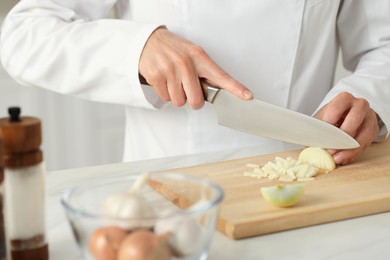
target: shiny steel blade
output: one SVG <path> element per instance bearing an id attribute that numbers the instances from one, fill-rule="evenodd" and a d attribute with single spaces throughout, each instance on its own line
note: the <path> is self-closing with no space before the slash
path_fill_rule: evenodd
<path id="1" fill-rule="evenodd" d="M 357 141 L 340 129 L 330 124 L 315 118 L 271 104 L 257 100 L 241 100 L 229 92 L 222 89 L 214 90 L 213 97 L 208 98 L 208 101 L 215 105 L 217 111 L 219 124 L 244 132 L 290 143 L 331 149 L 350 149 L 359 147 Z"/>

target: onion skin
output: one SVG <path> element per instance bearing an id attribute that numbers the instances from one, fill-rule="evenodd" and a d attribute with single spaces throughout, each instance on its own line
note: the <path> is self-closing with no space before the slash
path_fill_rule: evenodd
<path id="1" fill-rule="evenodd" d="M 111 226 L 113 227 L 106 227 L 98 229 L 94 232 L 90 239 L 89 244 L 90 249 L 92 253 L 97 260 L 116 260 L 117 258 L 119 248 L 122 241 L 128 234 L 126 231 L 120 228 Z"/>
<path id="2" fill-rule="evenodd" d="M 300 184 L 280 185 L 265 187 L 260 188 L 261 193 L 265 200 L 269 202 L 275 206 L 282 207 L 290 207 L 296 204 L 304 193 L 304 184 L 298 183 Z"/>
<path id="3" fill-rule="evenodd" d="M 168 260 L 172 259 L 172 257 L 168 243 L 169 235 L 157 236 L 152 232 L 148 230 L 144 229 L 140 229 L 132 232 L 123 240 L 119 249 L 118 256 L 117 260 Z"/>

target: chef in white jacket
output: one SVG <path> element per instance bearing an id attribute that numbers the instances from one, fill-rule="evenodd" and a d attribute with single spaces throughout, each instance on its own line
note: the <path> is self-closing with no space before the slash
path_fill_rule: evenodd
<path id="1" fill-rule="evenodd" d="M 282 149 L 283 143 L 246 134 L 217 125 L 216 113 L 213 106 L 204 102 L 198 78 L 204 78 L 244 99 L 255 98 L 310 115 L 315 115 L 325 121 L 338 126 L 356 139 L 362 147 L 351 150 L 332 151 L 337 164 L 345 164 L 354 161 L 371 142 L 386 139 L 390 123 L 390 0 L 287 0 L 283 1 L 267 0 L 98 0 L 22 0 L 9 14 L 4 22 L 1 33 L 1 55 L 3 67 L 21 84 L 38 87 L 95 101 L 122 104 L 126 110 L 126 130 L 124 160 L 135 160 L 259 145 L 273 145 Z M 336 62 L 340 48 L 345 66 L 352 74 L 333 85 Z M 106 18 L 113 10 L 117 19 Z M 142 77 L 148 84 L 142 84 Z"/>

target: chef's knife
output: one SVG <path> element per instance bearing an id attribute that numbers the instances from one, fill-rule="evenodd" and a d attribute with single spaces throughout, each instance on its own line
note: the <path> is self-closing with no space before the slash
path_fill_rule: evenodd
<path id="1" fill-rule="evenodd" d="M 345 132 L 338 128 L 330 124 L 315 118 L 284 108 L 255 99 L 249 100 L 242 100 L 226 90 L 215 87 L 202 80 L 201 83 L 206 100 L 214 105 L 216 109 L 218 117 L 218 124 L 244 132 L 273 139 L 295 144 L 332 149 L 350 149 L 359 147 L 359 143 Z"/>

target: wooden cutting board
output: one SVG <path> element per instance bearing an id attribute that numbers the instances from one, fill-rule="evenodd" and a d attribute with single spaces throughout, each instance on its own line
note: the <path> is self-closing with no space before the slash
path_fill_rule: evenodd
<path id="1" fill-rule="evenodd" d="M 299 202 L 294 207 L 286 208 L 278 208 L 265 201 L 260 194 L 260 187 L 278 184 L 280 181 L 272 181 L 244 176 L 243 172 L 248 170 L 247 163 L 252 163 L 262 165 L 269 161 L 274 161 L 275 156 L 297 158 L 301 150 L 283 152 L 235 160 L 225 161 L 172 170 L 168 172 L 184 173 L 204 177 L 221 185 L 225 192 L 225 196 L 220 208 L 218 230 L 232 239 L 238 239 L 324 223 L 383 212 L 390 211 L 390 139 L 385 142 L 371 145 L 359 160 L 347 166 L 340 166 L 331 172 L 317 175 L 314 181 L 306 182 L 305 193 Z"/>

